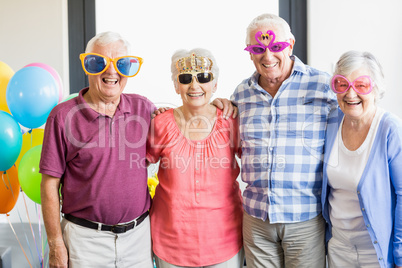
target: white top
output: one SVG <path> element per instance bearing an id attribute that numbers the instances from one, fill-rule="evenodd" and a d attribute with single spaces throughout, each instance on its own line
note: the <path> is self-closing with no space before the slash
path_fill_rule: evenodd
<path id="1" fill-rule="evenodd" d="M 328 180 L 330 188 L 329 195 L 329 208 L 330 218 L 332 225 L 337 228 L 349 230 L 366 230 L 357 194 L 357 187 L 360 181 L 361 176 L 365 168 L 377 131 L 381 118 L 385 111 L 378 107 L 366 138 L 362 144 L 357 150 L 353 151 L 348 150 L 345 146 L 342 139 L 342 132 L 343 118 L 337 133 L 337 138 L 334 143 L 327 167 Z"/>

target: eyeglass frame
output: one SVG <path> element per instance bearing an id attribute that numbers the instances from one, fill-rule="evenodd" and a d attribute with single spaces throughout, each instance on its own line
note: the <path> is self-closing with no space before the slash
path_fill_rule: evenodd
<path id="1" fill-rule="evenodd" d="M 262 43 L 258 38 L 264 34 L 260 31 L 255 34 L 255 38 L 259 45 L 249 45 L 243 50 L 245 50 L 253 54 L 258 55 L 265 53 L 267 48 L 268 48 L 270 52 L 274 53 L 278 53 L 281 52 L 291 45 L 290 43 L 285 41 L 283 42 L 279 42 L 273 43 L 276 37 L 275 33 L 273 31 L 269 30 L 265 33 L 272 37 L 270 42 L 267 46 Z M 273 51 L 271 50 L 272 46 L 276 45 L 279 44 L 284 45 L 283 49 L 282 49 L 278 51 Z M 260 53 L 254 53 L 256 52 L 251 49 L 255 47 L 258 47 L 264 49 L 264 51 Z"/>
<path id="2" fill-rule="evenodd" d="M 339 75 L 334 75 L 331 80 L 331 87 L 334 93 L 338 94 L 342 94 L 346 92 L 352 87 L 355 92 L 361 95 L 366 95 L 371 93 L 375 85 L 374 81 L 373 81 L 369 75 L 363 75 L 358 77 L 351 82 L 345 77 L 341 75 L 337 74 Z M 368 78 L 370 82 L 370 90 L 366 93 L 362 93 L 357 90 L 354 86 L 355 81 L 363 77 Z M 346 90 L 342 92 L 335 91 L 335 78 L 338 78 L 336 77 L 340 77 L 344 79 L 348 82 L 348 86 Z"/>
<path id="3" fill-rule="evenodd" d="M 214 74 L 211 72 L 185 72 L 187 73 L 183 73 L 177 74 L 176 80 L 177 78 L 177 82 L 183 85 L 187 85 L 191 84 L 194 78 L 195 77 L 196 77 L 196 81 L 200 84 L 205 84 L 210 82 L 214 80 Z M 211 76 L 211 80 L 207 82 L 203 83 L 199 82 L 197 75 L 199 74 L 203 74 L 205 73 L 209 73 Z M 191 82 L 187 84 L 184 84 L 180 82 L 179 77 L 180 75 L 184 75 L 185 74 L 191 74 L 192 76 Z"/>
<path id="4" fill-rule="evenodd" d="M 116 72 L 125 77 L 132 77 L 136 76 L 139 72 L 143 62 L 143 58 L 136 56 L 123 56 L 115 58 L 111 58 L 97 53 L 81 53 L 79 57 L 81 61 L 83 70 L 88 75 L 97 75 L 101 74 L 106 71 L 109 67 L 111 62 L 113 62 L 113 65 L 116 71 Z M 139 62 L 139 66 L 137 72 L 133 75 L 130 76 L 122 74 L 116 65 L 117 61 L 123 58 L 127 58 L 129 57 L 134 58 L 138 60 Z M 92 55 L 99 56 L 105 59 L 107 63 L 104 69 L 101 71 L 97 73 L 91 73 L 86 70 L 84 62 L 86 56 L 89 56 L 87 55 Z"/>

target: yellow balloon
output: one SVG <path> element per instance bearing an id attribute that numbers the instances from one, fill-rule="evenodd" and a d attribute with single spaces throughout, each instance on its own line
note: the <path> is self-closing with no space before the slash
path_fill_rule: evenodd
<path id="1" fill-rule="evenodd" d="M 154 177 L 149 177 L 147 182 L 149 191 L 151 196 L 152 199 L 154 197 L 156 188 L 159 183 L 159 181 L 157 176 L 155 173 Z"/>
<path id="2" fill-rule="evenodd" d="M 14 74 L 14 72 L 8 65 L 3 62 L 0 61 L 0 110 L 2 110 L 11 114 L 7 104 L 6 97 L 6 91 L 8 83 L 11 78 Z"/>
<path id="3" fill-rule="evenodd" d="M 43 145 L 44 129 L 32 129 L 32 133 L 27 132 L 22 135 L 23 136 L 21 152 L 20 153 L 17 160 L 16 160 L 15 164 L 18 169 L 21 159 L 28 150 L 38 145 Z"/>

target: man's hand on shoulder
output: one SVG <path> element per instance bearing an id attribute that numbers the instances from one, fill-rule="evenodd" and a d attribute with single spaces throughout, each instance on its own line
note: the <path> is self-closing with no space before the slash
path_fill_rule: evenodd
<path id="1" fill-rule="evenodd" d="M 154 112 L 151 116 L 151 118 L 155 118 L 157 115 L 161 114 L 170 109 L 173 109 L 169 107 L 161 107 L 156 110 Z"/>
<path id="2" fill-rule="evenodd" d="M 222 98 L 217 98 L 212 102 L 212 106 L 213 105 L 222 110 L 223 110 L 223 116 L 226 120 L 227 119 L 231 116 L 234 118 L 236 118 L 238 114 L 238 109 L 230 100 Z"/>

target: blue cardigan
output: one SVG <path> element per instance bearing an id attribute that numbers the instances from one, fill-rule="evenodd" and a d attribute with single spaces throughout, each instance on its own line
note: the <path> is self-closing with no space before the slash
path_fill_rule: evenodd
<path id="1" fill-rule="evenodd" d="M 386 111 L 381 119 L 371 151 L 365 168 L 357 188 L 357 193 L 364 221 L 374 246 L 380 264 L 382 268 L 394 268 L 394 264 L 402 266 L 402 121 L 396 116 Z M 331 112 L 328 123 L 327 130 L 325 147 L 322 194 L 322 212 L 324 217 L 327 222 L 327 241 L 330 240 L 332 227 L 330 221 L 328 196 L 330 188 L 328 184 L 327 170 L 328 160 L 341 122 L 344 115 L 339 108 Z"/>

